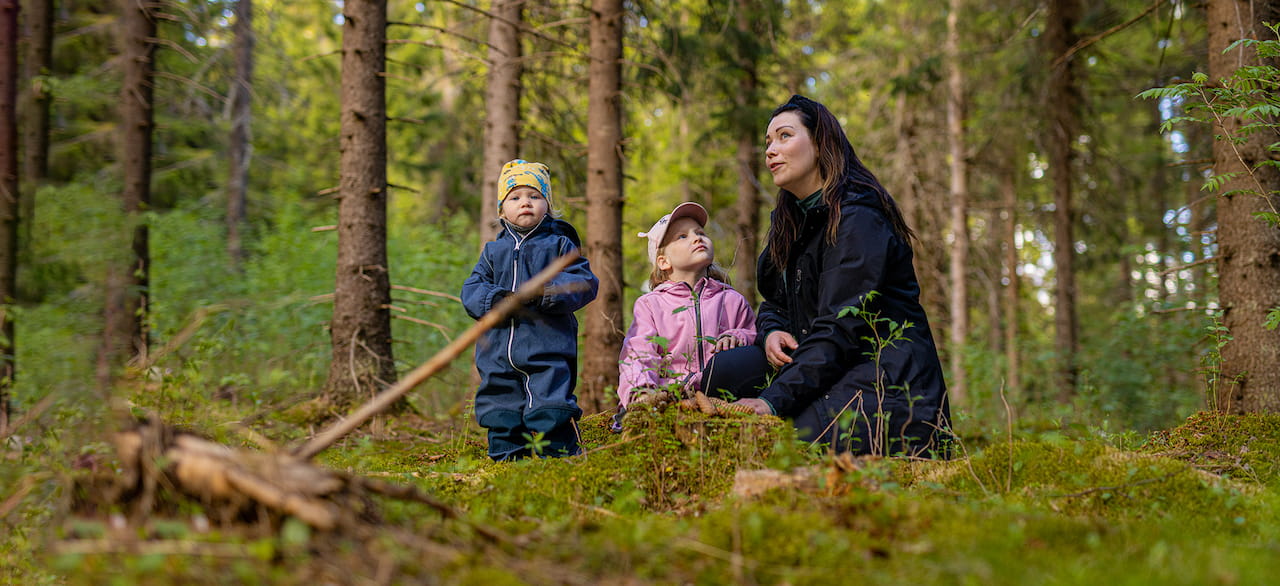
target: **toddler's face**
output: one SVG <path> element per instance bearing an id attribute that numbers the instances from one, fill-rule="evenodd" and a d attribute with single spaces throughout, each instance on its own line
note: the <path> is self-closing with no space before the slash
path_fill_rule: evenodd
<path id="1" fill-rule="evenodd" d="M 547 213 L 549 209 L 549 204 L 538 189 L 527 186 L 520 186 L 511 190 L 503 201 L 500 216 L 508 222 L 521 228 L 530 228 L 538 224 Z"/>
<path id="2" fill-rule="evenodd" d="M 663 240 L 664 244 L 662 253 L 658 255 L 657 260 L 660 269 L 680 271 L 697 271 L 707 267 L 714 261 L 714 246 L 703 227 L 692 218 L 682 217 L 669 225 Z"/>

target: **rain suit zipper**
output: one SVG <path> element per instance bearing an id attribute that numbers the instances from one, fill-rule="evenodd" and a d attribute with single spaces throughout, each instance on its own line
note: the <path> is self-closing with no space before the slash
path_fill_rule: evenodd
<path id="1" fill-rule="evenodd" d="M 507 351 L 507 358 L 513 369 L 523 375 L 523 385 L 529 409 L 533 407 L 533 397 L 530 387 L 530 375 L 516 365 L 512 356 L 517 318 L 512 316 L 509 321 Z M 515 291 L 519 285 L 519 258 L 523 242 L 539 228 L 542 220 L 529 231 L 521 236 L 508 226 L 506 228 L 513 238 L 515 243 L 512 262 L 512 280 L 511 291 Z"/>

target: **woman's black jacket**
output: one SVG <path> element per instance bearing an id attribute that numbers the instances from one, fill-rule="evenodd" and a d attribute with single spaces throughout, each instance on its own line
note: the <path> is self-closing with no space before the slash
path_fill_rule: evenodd
<path id="1" fill-rule="evenodd" d="M 851 188 L 841 202 L 841 215 L 833 244 L 827 237 L 829 208 L 822 203 L 803 213 L 792 197 L 782 202 L 804 216 L 786 267 L 775 267 L 767 247 L 759 257 L 758 284 L 763 300 L 757 317 L 758 339 L 763 340 L 774 330 L 790 332 L 800 344 L 791 354 L 793 361 L 779 370 L 760 396 L 771 404 L 778 415 L 792 418 L 803 439 L 827 441 L 839 450 L 862 453 L 923 455 L 930 450 L 941 452 L 950 415 L 942 369 L 925 312 L 919 302 L 919 285 L 914 271 L 910 244 L 895 233 L 876 194 Z M 900 339 L 894 339 L 894 328 L 900 330 Z"/>

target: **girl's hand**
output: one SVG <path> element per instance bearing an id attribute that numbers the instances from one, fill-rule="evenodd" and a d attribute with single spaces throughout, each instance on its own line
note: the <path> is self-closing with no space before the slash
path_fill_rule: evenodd
<path id="1" fill-rule="evenodd" d="M 794 337 L 789 333 L 781 330 L 777 330 L 770 333 L 766 339 L 765 348 L 766 356 L 769 362 L 773 367 L 778 368 L 793 361 L 787 352 L 798 348 L 798 343 Z"/>
<path id="2" fill-rule="evenodd" d="M 758 415 L 773 415 L 774 413 L 772 408 L 769 403 L 762 399 L 756 398 L 744 398 L 733 402 L 737 405 L 743 405 L 749 407 Z"/>
<path id="3" fill-rule="evenodd" d="M 727 334 L 718 338 L 715 343 L 714 351 L 718 352 L 731 349 L 742 345 L 735 335 Z"/>

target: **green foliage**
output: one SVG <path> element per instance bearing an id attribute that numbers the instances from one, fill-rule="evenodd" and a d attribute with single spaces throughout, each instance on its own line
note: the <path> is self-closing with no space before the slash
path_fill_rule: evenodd
<path id="1" fill-rule="evenodd" d="M 1192 81 L 1147 90 L 1139 93 L 1138 98 L 1176 100 L 1186 110 L 1186 115 L 1169 118 L 1161 124 L 1161 130 L 1166 133 L 1179 124 L 1188 123 L 1210 124 L 1215 130 L 1224 128 L 1224 120 L 1235 119 L 1241 123 L 1227 135 L 1217 135 L 1216 139 L 1228 141 L 1233 145 L 1241 145 L 1259 132 L 1271 134 L 1280 126 L 1280 68 L 1270 64 L 1243 66 L 1235 69 L 1228 78 L 1212 81 L 1202 72 L 1193 73 Z M 1276 162 L 1264 160 L 1251 166 L 1237 151 L 1236 155 L 1247 171 L 1208 174 L 1203 187 L 1208 191 L 1221 191 L 1224 185 L 1246 175 L 1253 180 L 1254 188 L 1234 190 L 1221 195 L 1240 193 L 1262 198 L 1270 209 L 1254 215 L 1273 227 L 1280 225 L 1280 213 L 1274 204 L 1280 192 L 1266 189 L 1256 180 L 1255 173 L 1264 166 L 1274 166 Z M 1280 53 L 1280 39 L 1257 40 L 1245 38 L 1232 43 L 1223 53 L 1248 48 L 1262 60 Z M 1268 24 L 1271 32 L 1280 38 L 1280 24 Z"/>

